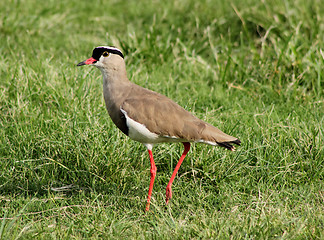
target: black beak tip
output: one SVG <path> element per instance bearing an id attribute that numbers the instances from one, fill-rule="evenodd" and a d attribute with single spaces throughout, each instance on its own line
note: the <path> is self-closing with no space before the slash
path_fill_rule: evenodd
<path id="1" fill-rule="evenodd" d="M 85 61 L 83 61 L 79 63 L 78 62 L 77 66 L 81 66 L 86 65 Z"/>

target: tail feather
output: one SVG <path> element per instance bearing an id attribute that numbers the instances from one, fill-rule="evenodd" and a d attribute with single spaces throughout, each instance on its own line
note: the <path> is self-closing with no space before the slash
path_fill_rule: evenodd
<path id="1" fill-rule="evenodd" d="M 223 142 L 217 142 L 218 145 L 222 147 L 229 149 L 227 150 L 235 151 L 235 147 L 232 145 L 231 144 L 233 143 L 239 145 L 241 144 L 241 141 L 238 139 L 237 139 L 233 141 Z"/>
<path id="2" fill-rule="evenodd" d="M 205 133 L 207 133 L 204 135 L 205 139 L 203 140 L 216 143 L 217 145 L 228 149 L 228 150 L 235 151 L 235 147 L 231 144 L 241 145 L 241 141 L 237 138 L 229 135 L 223 132 L 217 128 L 209 124 L 208 123 L 206 129 Z"/>

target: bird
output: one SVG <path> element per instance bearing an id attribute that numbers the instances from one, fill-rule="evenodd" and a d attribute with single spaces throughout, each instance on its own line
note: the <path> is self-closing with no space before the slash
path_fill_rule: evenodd
<path id="1" fill-rule="evenodd" d="M 180 167 L 190 148 L 190 143 L 203 143 L 215 146 L 220 146 L 232 151 L 235 151 L 233 144 L 240 145 L 241 141 L 238 138 L 228 135 L 212 125 L 198 118 L 167 97 L 163 95 L 140 86 L 130 81 L 127 76 L 126 67 L 123 54 L 121 50 L 115 47 L 109 46 L 99 46 L 94 48 L 91 57 L 77 64 L 77 66 L 89 65 L 94 66 L 101 70 L 103 81 L 103 94 L 107 110 L 114 124 L 126 135 L 133 140 L 142 143 L 147 149 L 149 156 L 151 166 L 150 171 L 151 176 L 146 206 L 145 210 L 149 211 L 154 182 L 157 170 L 154 160 L 152 151 L 154 144 L 165 143 L 182 143 L 184 146 L 184 150 L 174 170 L 166 188 L 166 205 L 172 197 L 172 184 Z"/>

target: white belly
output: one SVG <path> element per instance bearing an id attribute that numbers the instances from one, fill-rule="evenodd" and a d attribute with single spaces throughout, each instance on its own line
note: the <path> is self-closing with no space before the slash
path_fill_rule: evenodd
<path id="1" fill-rule="evenodd" d="M 131 139 L 142 143 L 146 146 L 152 146 L 157 143 L 170 142 L 192 142 L 192 141 L 185 139 L 180 138 L 173 136 L 162 136 L 152 132 L 148 129 L 147 129 L 145 125 L 138 122 L 129 117 L 126 111 L 122 109 L 121 110 L 124 115 L 126 119 L 126 123 L 128 128 L 128 135 Z M 203 139 L 195 141 L 196 142 L 203 143 L 216 146 L 218 144 L 215 142 L 213 142 L 202 140 Z"/>
<path id="2" fill-rule="evenodd" d="M 186 140 L 175 137 L 169 136 L 161 136 L 157 134 L 152 132 L 148 129 L 147 129 L 145 125 L 138 122 L 129 117 L 126 111 L 122 109 L 121 110 L 124 115 L 125 115 L 127 127 L 128 127 L 128 136 L 133 140 L 146 144 L 152 144 L 166 142 L 184 142 L 188 140 Z"/>

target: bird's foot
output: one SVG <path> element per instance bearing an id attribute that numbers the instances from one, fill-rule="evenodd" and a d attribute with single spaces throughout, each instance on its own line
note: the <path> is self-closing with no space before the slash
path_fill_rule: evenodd
<path id="1" fill-rule="evenodd" d="M 172 193 L 171 186 L 167 186 L 166 191 L 166 203 L 167 205 L 169 201 L 172 197 Z"/>
<path id="2" fill-rule="evenodd" d="M 150 202 L 148 201 L 146 205 L 145 211 L 148 212 L 150 207 Z"/>

